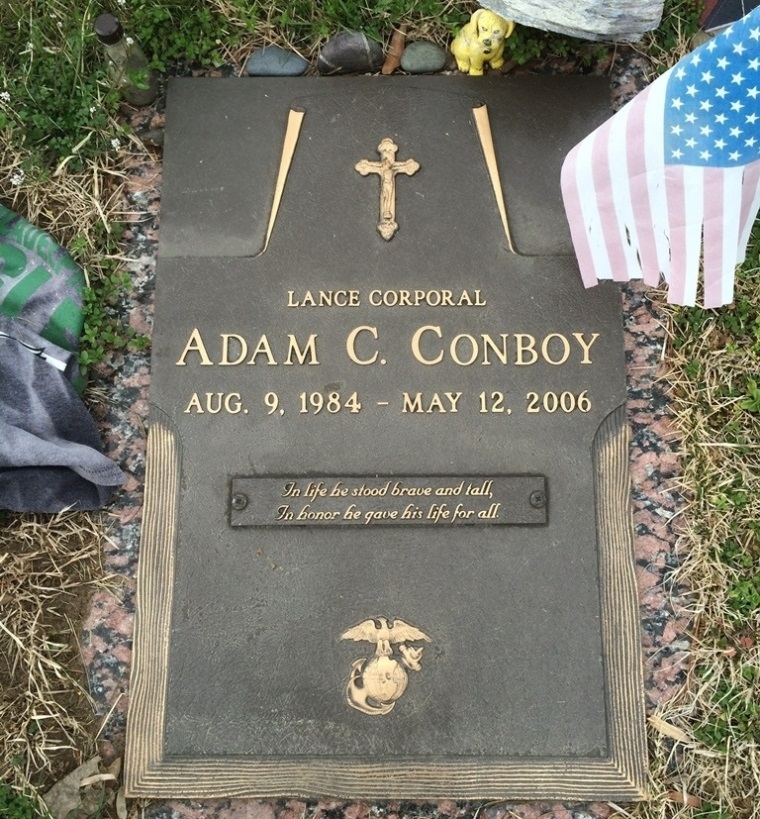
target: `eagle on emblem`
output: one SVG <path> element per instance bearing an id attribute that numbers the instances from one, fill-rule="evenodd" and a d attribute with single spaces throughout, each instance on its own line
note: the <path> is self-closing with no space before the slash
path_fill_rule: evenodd
<path id="1" fill-rule="evenodd" d="M 400 619 L 390 620 L 382 616 L 365 620 L 341 634 L 341 640 L 365 641 L 376 644 L 375 655 L 369 659 L 359 659 L 353 663 L 346 691 L 348 704 L 365 714 L 376 715 L 387 714 L 394 708 L 395 702 L 405 692 L 408 682 L 408 675 L 403 666 L 414 671 L 420 671 L 423 646 L 406 646 L 407 641 L 431 641 L 429 636 L 419 629 Z M 393 655 L 393 644 L 397 643 L 402 665 Z"/>

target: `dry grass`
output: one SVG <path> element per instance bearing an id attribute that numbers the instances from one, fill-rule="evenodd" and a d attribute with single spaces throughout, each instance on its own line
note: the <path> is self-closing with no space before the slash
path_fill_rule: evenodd
<path id="1" fill-rule="evenodd" d="M 104 535 L 99 520 L 84 513 L 63 513 L 53 516 L 7 516 L 0 527 L 0 733 L 0 779 L 24 790 L 48 782 L 83 760 L 92 751 L 92 721 L 94 712 L 83 681 L 78 635 L 91 591 L 105 583 L 100 558 Z"/>
<path id="2" fill-rule="evenodd" d="M 90 699 L 79 649 L 79 635 L 90 597 L 96 587 L 111 586 L 112 580 L 104 575 L 101 564 L 105 531 L 98 514 L 66 513 L 55 515 L 16 515 L 0 511 L 0 780 L 24 792 L 39 793 L 92 754 L 96 730 L 94 706 Z M 75 257 L 91 283 L 103 276 L 103 247 L 114 223 L 122 219 L 123 158 L 117 153 L 86 164 L 84 172 L 70 173 L 67 160 L 38 177 L 27 171 L 21 184 L 11 182 L 23 166 L 24 152 L 8 132 L 0 135 L 0 202 L 48 232 Z"/>
<path id="3" fill-rule="evenodd" d="M 648 819 L 695 817 L 702 819 L 757 819 L 760 815 L 760 613 L 760 451 L 760 407 L 753 410 L 745 388 L 760 372 L 760 277 L 757 265 L 760 243 L 756 242 L 737 284 L 736 304 L 716 312 L 670 308 L 671 336 L 668 359 L 672 404 L 682 438 L 683 492 L 689 503 L 682 516 L 679 549 L 683 561 L 676 580 L 690 589 L 693 640 L 688 683 L 676 698 L 662 705 L 650 724 L 652 802 L 633 813 Z"/>
<path id="4" fill-rule="evenodd" d="M 69 250 L 91 280 L 98 277 L 103 241 L 103 237 L 111 233 L 113 224 L 124 219 L 126 215 L 123 211 L 124 161 L 119 154 L 88 162 L 86 170 L 80 173 L 70 173 L 62 163 L 54 176 L 40 180 L 28 177 L 19 185 L 10 186 L 8 182 L 21 166 L 24 157 L 16 147 L 0 138 L 0 199 L 7 207 L 24 216 L 28 221 L 51 234 L 61 245 Z"/>

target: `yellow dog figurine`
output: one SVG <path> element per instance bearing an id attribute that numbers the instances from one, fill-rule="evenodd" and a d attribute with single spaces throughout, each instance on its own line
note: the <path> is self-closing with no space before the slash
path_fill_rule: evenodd
<path id="1" fill-rule="evenodd" d="M 503 54 L 505 41 L 513 32 L 516 23 L 506 20 L 490 10 L 480 8 L 472 15 L 470 21 L 459 32 L 452 43 L 451 49 L 460 71 L 475 76 L 482 76 L 484 64 L 488 63 L 492 69 L 499 69 L 504 63 Z"/>

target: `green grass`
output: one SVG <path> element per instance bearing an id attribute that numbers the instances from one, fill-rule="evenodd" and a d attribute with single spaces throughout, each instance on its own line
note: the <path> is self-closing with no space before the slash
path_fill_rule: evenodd
<path id="1" fill-rule="evenodd" d="M 13 789 L 6 783 L 0 781 L 0 816 L 3 819 L 49 819 L 49 814 L 44 814 L 40 813 L 35 801 L 27 795 L 18 792 Z"/>
<path id="2" fill-rule="evenodd" d="M 119 133 L 111 119 L 117 108 L 117 97 L 109 89 L 94 37 L 90 33 L 96 4 L 80 2 L 64 3 L 59 0 L 33 0 L 30 2 L 3 4 L 0 14 L 0 83 L 7 97 L 0 112 L 0 127 L 22 158 L 22 167 L 26 174 L 43 182 L 62 160 L 70 156 L 69 170 L 82 171 L 88 158 L 95 158 L 110 150 L 110 140 Z"/>

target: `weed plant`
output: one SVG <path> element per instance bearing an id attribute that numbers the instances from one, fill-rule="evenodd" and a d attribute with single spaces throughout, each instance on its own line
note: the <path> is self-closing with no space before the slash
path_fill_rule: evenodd
<path id="1" fill-rule="evenodd" d="M 692 39 L 699 28 L 699 21 L 705 6 L 703 0 L 665 0 L 662 19 L 658 28 L 646 35 L 643 41 L 644 52 L 652 64 L 657 74 L 661 73 L 684 57 L 692 49 Z"/>
<path id="2" fill-rule="evenodd" d="M 40 813 L 38 807 L 33 799 L 21 793 L 16 792 L 7 784 L 0 781 L 0 816 L 4 819 L 49 819 L 49 814 Z"/>

